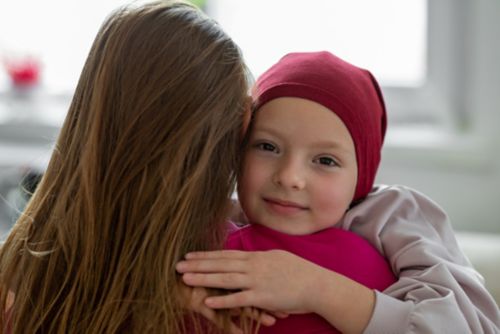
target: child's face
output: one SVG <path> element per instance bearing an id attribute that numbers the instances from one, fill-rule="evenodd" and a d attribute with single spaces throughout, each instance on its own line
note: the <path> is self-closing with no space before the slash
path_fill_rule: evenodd
<path id="1" fill-rule="evenodd" d="M 334 225 L 343 217 L 354 196 L 357 179 L 357 167 L 354 143 L 347 129 L 338 116 L 324 106 L 306 99 L 285 97 L 272 100 L 260 108 L 255 116 L 253 128 L 245 155 L 244 163 L 238 189 L 241 205 L 250 222 L 257 223 L 288 234 L 300 235 L 313 233 Z"/>

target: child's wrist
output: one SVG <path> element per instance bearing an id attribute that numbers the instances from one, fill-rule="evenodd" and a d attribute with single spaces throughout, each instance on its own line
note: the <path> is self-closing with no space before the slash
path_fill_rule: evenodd
<path id="1" fill-rule="evenodd" d="M 318 289 L 319 293 L 316 297 L 316 303 L 313 312 L 321 316 L 331 324 L 342 332 L 357 333 L 361 333 L 370 319 L 373 311 L 375 299 L 375 292 L 372 290 L 338 273 L 327 271 L 329 275 L 323 275 L 325 280 L 317 283 L 317 287 L 324 287 L 324 289 Z"/>
<path id="2" fill-rule="evenodd" d="M 310 284 L 308 289 L 305 289 L 304 304 L 306 311 L 309 313 L 323 314 L 325 310 L 329 308 L 330 305 L 335 297 L 336 293 L 335 289 L 338 287 L 336 276 L 340 275 L 335 272 L 319 267 L 318 268 L 317 274 L 311 276 Z"/>

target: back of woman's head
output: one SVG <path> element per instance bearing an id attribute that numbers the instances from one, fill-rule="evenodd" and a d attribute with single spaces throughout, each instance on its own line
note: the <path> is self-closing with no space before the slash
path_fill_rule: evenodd
<path id="1" fill-rule="evenodd" d="M 112 14 L 101 28 L 91 49 L 51 160 L 42 181 L 0 252 L 1 283 L 16 293 L 12 324 L 15 332 L 92 333 L 136 332 L 180 332 L 179 323 L 184 317 L 179 305 L 174 265 L 187 251 L 213 248 L 221 245 L 224 232 L 223 225 L 229 198 L 234 186 L 239 140 L 247 96 L 247 74 L 239 49 L 215 22 L 190 5 L 174 1 L 163 1 L 137 7 L 127 7 Z M 6 291 L 4 287 L 1 301 L 5 303 Z"/>

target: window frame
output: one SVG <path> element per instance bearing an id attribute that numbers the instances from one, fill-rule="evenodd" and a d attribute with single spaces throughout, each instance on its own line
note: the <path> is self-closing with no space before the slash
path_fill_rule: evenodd
<path id="1" fill-rule="evenodd" d="M 394 124 L 407 126 L 424 125 L 436 126 L 451 130 L 464 127 L 467 120 L 467 116 L 464 110 L 464 86 L 466 62 L 466 39 L 461 37 L 467 36 L 470 25 L 467 19 L 467 0 L 427 0 L 427 38 L 426 59 L 427 69 L 426 78 L 421 86 L 411 87 L 382 85 L 388 112 L 389 121 Z"/>

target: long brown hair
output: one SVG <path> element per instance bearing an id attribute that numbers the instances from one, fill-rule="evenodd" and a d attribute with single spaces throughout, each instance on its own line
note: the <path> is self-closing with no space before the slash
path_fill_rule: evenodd
<path id="1" fill-rule="evenodd" d="M 224 221 L 238 163 L 238 149 L 248 88 L 248 73 L 238 48 L 216 23 L 191 5 L 177 1 L 161 1 L 145 5 L 123 8 L 113 13 L 102 26 L 92 46 L 48 167 L 37 189 L 0 251 L 0 305 L 5 305 L 8 289 L 15 292 L 11 322 L 2 311 L 0 329 L 11 323 L 13 333 L 103 333 L 130 332 L 179 333 L 185 315 L 180 305 L 175 264 L 187 251 L 213 249 L 221 246 L 224 238 Z"/>

